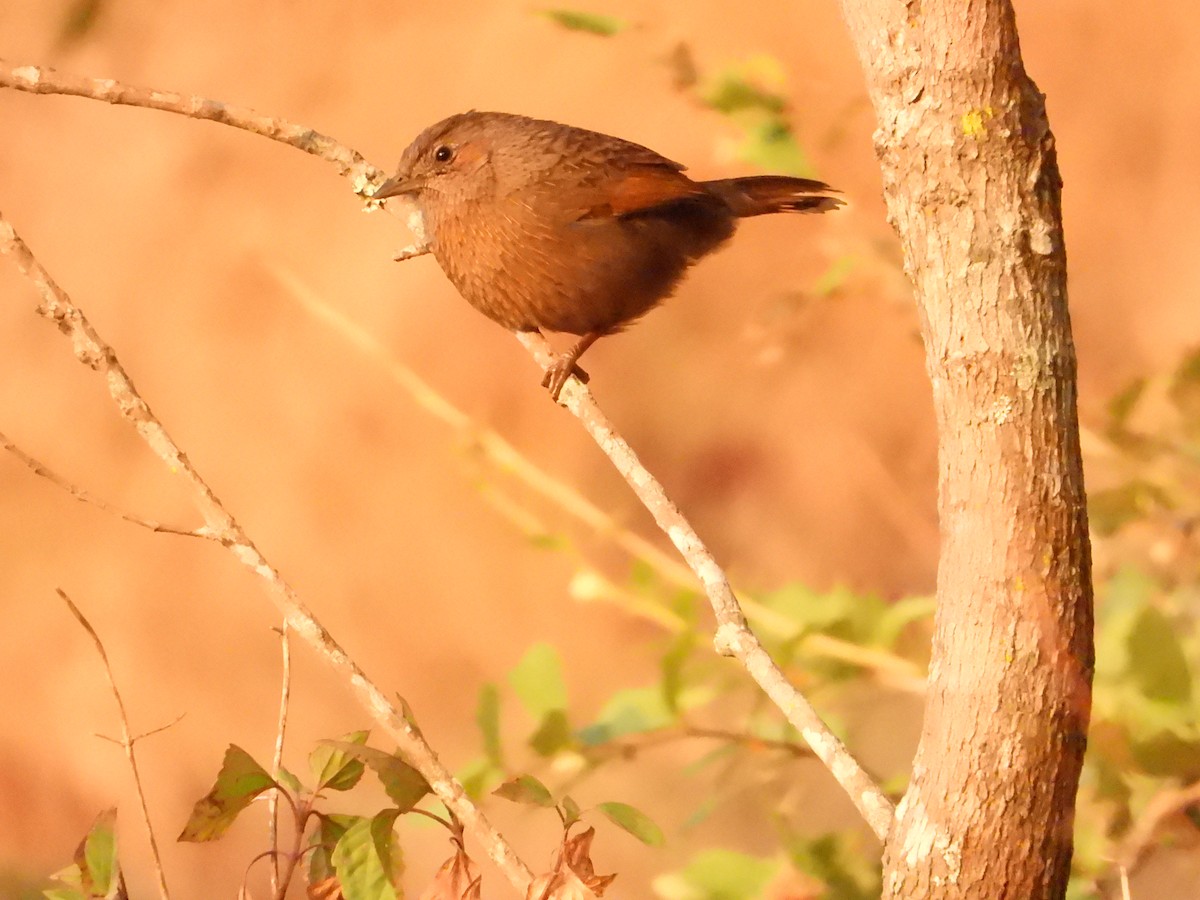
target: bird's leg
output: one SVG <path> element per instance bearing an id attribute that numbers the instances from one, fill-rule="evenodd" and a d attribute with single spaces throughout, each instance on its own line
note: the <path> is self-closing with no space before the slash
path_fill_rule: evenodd
<path id="1" fill-rule="evenodd" d="M 586 384 L 589 379 L 588 374 L 576 365 L 577 360 L 594 342 L 602 336 L 604 332 L 592 332 L 583 336 L 574 346 L 564 353 L 556 356 L 545 372 L 542 385 L 548 389 L 552 397 L 556 402 L 567 379 L 573 375 Z"/>

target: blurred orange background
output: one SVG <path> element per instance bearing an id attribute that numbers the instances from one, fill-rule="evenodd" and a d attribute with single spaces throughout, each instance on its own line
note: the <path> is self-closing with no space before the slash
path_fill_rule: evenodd
<path id="1" fill-rule="evenodd" d="M 488 502 L 468 440 L 425 414 L 379 365 L 297 303 L 295 282 L 365 329 L 478 423 L 493 428 L 630 529 L 667 544 L 575 420 L 548 400 L 523 349 L 460 300 L 431 258 L 391 263 L 408 236 L 391 216 L 369 215 L 326 163 L 241 131 L 158 112 L 0 90 L 0 209 L 114 348 L 148 402 L 266 555 L 378 684 L 403 695 L 452 768 L 479 752 L 473 714 L 480 684 L 501 677 L 536 640 L 561 648 L 574 708 L 591 712 L 610 693 L 654 678 L 653 629 L 610 606 L 571 599 L 572 558 L 536 546 Z M 82 38 L 62 38 L 73 2 L 18 0 L 0 6 L 1 53 L 10 60 L 243 104 L 328 133 L 386 169 L 423 126 L 467 107 L 522 112 L 619 135 L 650 146 L 708 179 L 747 173 L 730 151 L 737 128 L 674 88 L 665 57 L 682 41 L 705 72 L 763 53 L 783 63 L 794 128 L 821 178 L 844 190 L 851 208 L 819 218 L 771 217 L 744 223 L 735 242 L 692 272 L 677 296 L 624 335 L 601 342 L 586 357 L 596 397 L 739 583 L 765 589 L 798 580 L 822 589 L 840 583 L 894 597 L 933 590 L 937 549 L 935 440 L 916 317 L 881 200 L 863 80 L 834 4 L 772 0 L 737 6 L 715 2 L 589 2 L 586 8 L 628 18 L 638 26 L 610 40 L 561 30 L 522 3 L 434 4 L 107 0 Z M 92 735 L 118 731 L 94 649 L 53 592 L 66 589 L 103 636 L 138 731 L 187 715 L 140 750 L 175 898 L 231 896 L 263 838 L 258 824 L 240 823 L 219 846 L 172 842 L 231 741 L 268 761 L 275 727 L 279 662 L 276 614 L 258 581 L 216 546 L 139 529 L 77 500 L 0 454 L 0 590 L 5 608 L 0 650 L 0 870 L 39 875 L 63 866 L 98 810 L 117 804 L 134 895 L 152 890 L 122 754 Z M 1200 246 L 1200 58 L 1192 49 L 1199 17 L 1192 4 L 1038 3 L 1016 3 L 1026 66 L 1045 94 L 1059 149 L 1084 423 L 1133 376 L 1166 367 L 1197 340 Z M 35 312 L 34 289 L 6 262 L 0 266 L 0 429 L 42 462 L 118 506 L 176 526 L 199 524 L 188 495 L 115 412 L 102 383 Z M 618 896 L 649 896 L 648 881 L 711 839 L 765 852 L 773 845 L 770 825 L 738 816 L 736 805 L 715 825 L 652 853 L 615 834 L 597 846 L 599 871 L 619 871 Z M 298 770 L 314 740 L 370 725 L 367 715 L 306 648 L 296 648 L 289 763 Z M 610 773 L 586 800 L 630 799 L 672 830 L 686 785 L 669 755 Z M 555 844 L 546 821 L 497 801 L 493 816 L 536 868 Z M 607 573 L 620 580 L 628 562 L 545 504 L 534 506 L 549 528 L 575 534 Z M 442 835 L 423 829 L 405 835 L 416 890 L 448 850 Z M 841 825 L 855 820 L 845 800 L 813 769 L 811 795 Z M 836 258 L 855 259 L 839 291 L 820 297 L 813 287 Z M 918 725 L 908 719 L 887 740 L 910 754 Z"/>

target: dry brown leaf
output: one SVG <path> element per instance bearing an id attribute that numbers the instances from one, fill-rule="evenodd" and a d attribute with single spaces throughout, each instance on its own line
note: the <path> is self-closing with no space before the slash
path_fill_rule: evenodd
<path id="1" fill-rule="evenodd" d="M 600 876 L 595 874 L 590 854 L 591 845 L 595 834 L 593 827 L 575 836 L 566 838 L 559 852 L 553 870 L 535 878 L 526 895 L 528 900 L 592 900 L 603 896 L 604 892 L 616 877 L 616 874 Z"/>
<path id="2" fill-rule="evenodd" d="M 419 900 L 481 900 L 481 876 L 473 877 L 471 871 L 472 862 L 462 846 L 458 845 L 454 856 L 445 862 L 438 871 L 434 879 L 421 895 Z"/>

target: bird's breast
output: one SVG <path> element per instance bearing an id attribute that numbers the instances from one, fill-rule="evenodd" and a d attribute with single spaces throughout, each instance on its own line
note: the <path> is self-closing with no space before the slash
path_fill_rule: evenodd
<path id="1" fill-rule="evenodd" d="M 536 191 L 514 192 L 492 203 L 465 203 L 431 217 L 432 250 L 450 280 L 473 307 L 512 331 L 539 328 L 580 334 L 615 331 L 668 296 L 688 266 L 732 234 L 732 219 L 701 208 L 628 218 L 610 217 L 580 219 L 568 191 L 555 194 L 543 185 Z"/>

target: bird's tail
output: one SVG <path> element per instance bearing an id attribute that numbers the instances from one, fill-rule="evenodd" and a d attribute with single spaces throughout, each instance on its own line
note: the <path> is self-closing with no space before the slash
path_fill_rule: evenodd
<path id="1" fill-rule="evenodd" d="M 836 190 L 821 181 L 787 176 L 766 175 L 734 178 L 703 182 L 703 187 L 723 200 L 737 217 L 747 217 L 782 212 L 823 213 L 844 205 L 844 201 L 836 196 Z"/>

